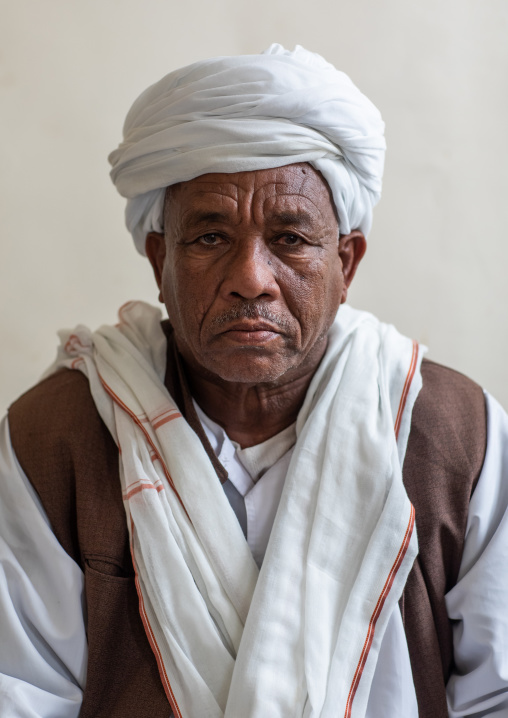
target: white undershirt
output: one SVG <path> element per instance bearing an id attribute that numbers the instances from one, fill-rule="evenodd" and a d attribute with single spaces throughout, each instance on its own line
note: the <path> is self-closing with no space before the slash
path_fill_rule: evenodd
<path id="1" fill-rule="evenodd" d="M 243 450 L 238 443 L 230 440 L 223 428 L 211 420 L 194 401 L 197 413 L 213 450 L 228 473 L 228 479 L 234 486 L 244 500 L 247 524 L 246 537 L 256 563 L 260 567 L 264 556 L 284 485 L 285 478 L 296 439 L 296 423 L 261 444 Z M 238 515 L 236 502 L 231 501 L 231 505 Z"/>
<path id="2" fill-rule="evenodd" d="M 0 717 L 5 718 L 76 718 L 79 714 L 82 691 L 86 682 L 87 651 L 84 612 L 84 578 L 80 569 L 57 542 L 34 491 L 17 462 L 9 438 L 7 420 L 0 423 Z M 508 612 L 506 608 L 508 592 L 508 416 L 492 398 L 487 395 L 488 423 L 487 454 L 478 484 L 471 501 L 459 581 L 446 597 L 450 618 L 454 619 L 454 643 L 457 668 L 448 685 L 451 718 L 488 716 L 508 718 Z M 199 412 L 208 438 L 229 473 L 229 479 L 245 501 L 247 539 L 257 562 L 261 563 L 276 512 L 293 441 L 290 428 L 260 446 L 242 450 L 216 425 Z M 398 608 L 392 614 L 381 647 L 368 705 L 367 718 L 418 718 L 406 640 Z"/>

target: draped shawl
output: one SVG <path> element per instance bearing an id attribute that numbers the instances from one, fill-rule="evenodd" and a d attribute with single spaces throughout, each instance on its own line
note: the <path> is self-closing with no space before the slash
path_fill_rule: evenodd
<path id="1" fill-rule="evenodd" d="M 401 470 L 409 432 L 411 410 L 421 385 L 421 348 L 369 314 L 342 306 L 330 331 L 327 351 L 312 379 L 296 422 L 297 439 L 262 568 L 259 573 L 239 524 L 201 442 L 182 415 L 164 386 L 165 338 L 160 325 L 160 311 L 140 303 L 130 303 L 121 310 L 119 325 L 91 332 L 83 326 L 61 334 L 62 344 L 51 372 L 62 366 L 85 372 L 98 410 L 119 448 L 119 468 L 143 623 L 158 663 L 162 683 L 177 718 L 204 716 L 211 718 L 360 718 L 364 716 L 382 637 L 402 591 L 417 550 L 413 510 L 403 486 Z"/>

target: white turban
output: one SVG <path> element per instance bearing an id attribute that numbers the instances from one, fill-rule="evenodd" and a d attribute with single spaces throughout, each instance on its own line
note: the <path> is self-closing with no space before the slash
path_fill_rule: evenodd
<path id="1" fill-rule="evenodd" d="M 112 166 L 111 177 L 121 195 L 127 198 L 126 223 L 138 249 L 143 255 L 147 232 L 163 230 L 164 193 L 167 186 L 213 172 L 229 173 L 272 168 L 306 161 L 321 173 L 329 184 L 338 215 L 340 233 L 345 234 L 356 228 L 368 234 L 372 219 L 372 208 L 380 198 L 385 147 L 384 124 L 376 107 L 356 88 L 347 75 L 338 71 L 320 56 L 299 46 L 292 52 L 275 43 L 262 54 L 214 58 L 192 64 L 169 74 L 141 94 L 130 109 L 124 125 L 124 141 L 108 156 Z"/>

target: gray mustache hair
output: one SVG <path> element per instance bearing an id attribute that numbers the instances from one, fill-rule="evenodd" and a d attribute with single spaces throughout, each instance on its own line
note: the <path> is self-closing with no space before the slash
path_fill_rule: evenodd
<path id="1" fill-rule="evenodd" d="M 235 303 L 229 310 L 215 316 L 211 323 L 211 327 L 220 328 L 226 324 L 241 319 L 264 319 L 270 322 L 283 331 L 289 331 L 293 323 L 282 315 L 271 310 L 264 302 L 246 301 Z"/>

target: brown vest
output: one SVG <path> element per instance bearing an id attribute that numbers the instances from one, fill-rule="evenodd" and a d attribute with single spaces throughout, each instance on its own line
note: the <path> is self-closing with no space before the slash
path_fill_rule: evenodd
<path id="1" fill-rule="evenodd" d="M 165 718 L 172 715 L 140 617 L 118 472 L 118 451 L 91 398 L 87 380 L 80 372 L 63 370 L 41 382 L 12 405 L 9 414 L 11 437 L 17 458 L 39 495 L 59 542 L 84 571 L 89 653 L 87 683 L 80 718 Z M 406 584 L 401 603 L 421 718 L 447 718 L 445 684 L 453 665 L 451 629 L 443 596 L 455 584 L 461 559 L 469 500 L 483 464 L 486 445 L 485 405 L 482 390 L 463 375 L 425 360 L 422 367 L 423 388 L 414 406 L 410 436 L 403 471 L 405 486 L 415 509 L 420 552 Z M 185 415 L 200 436 L 223 482 L 227 475 L 210 448 L 194 410 L 176 351 L 170 340 L 168 347 L 167 385 Z"/>

